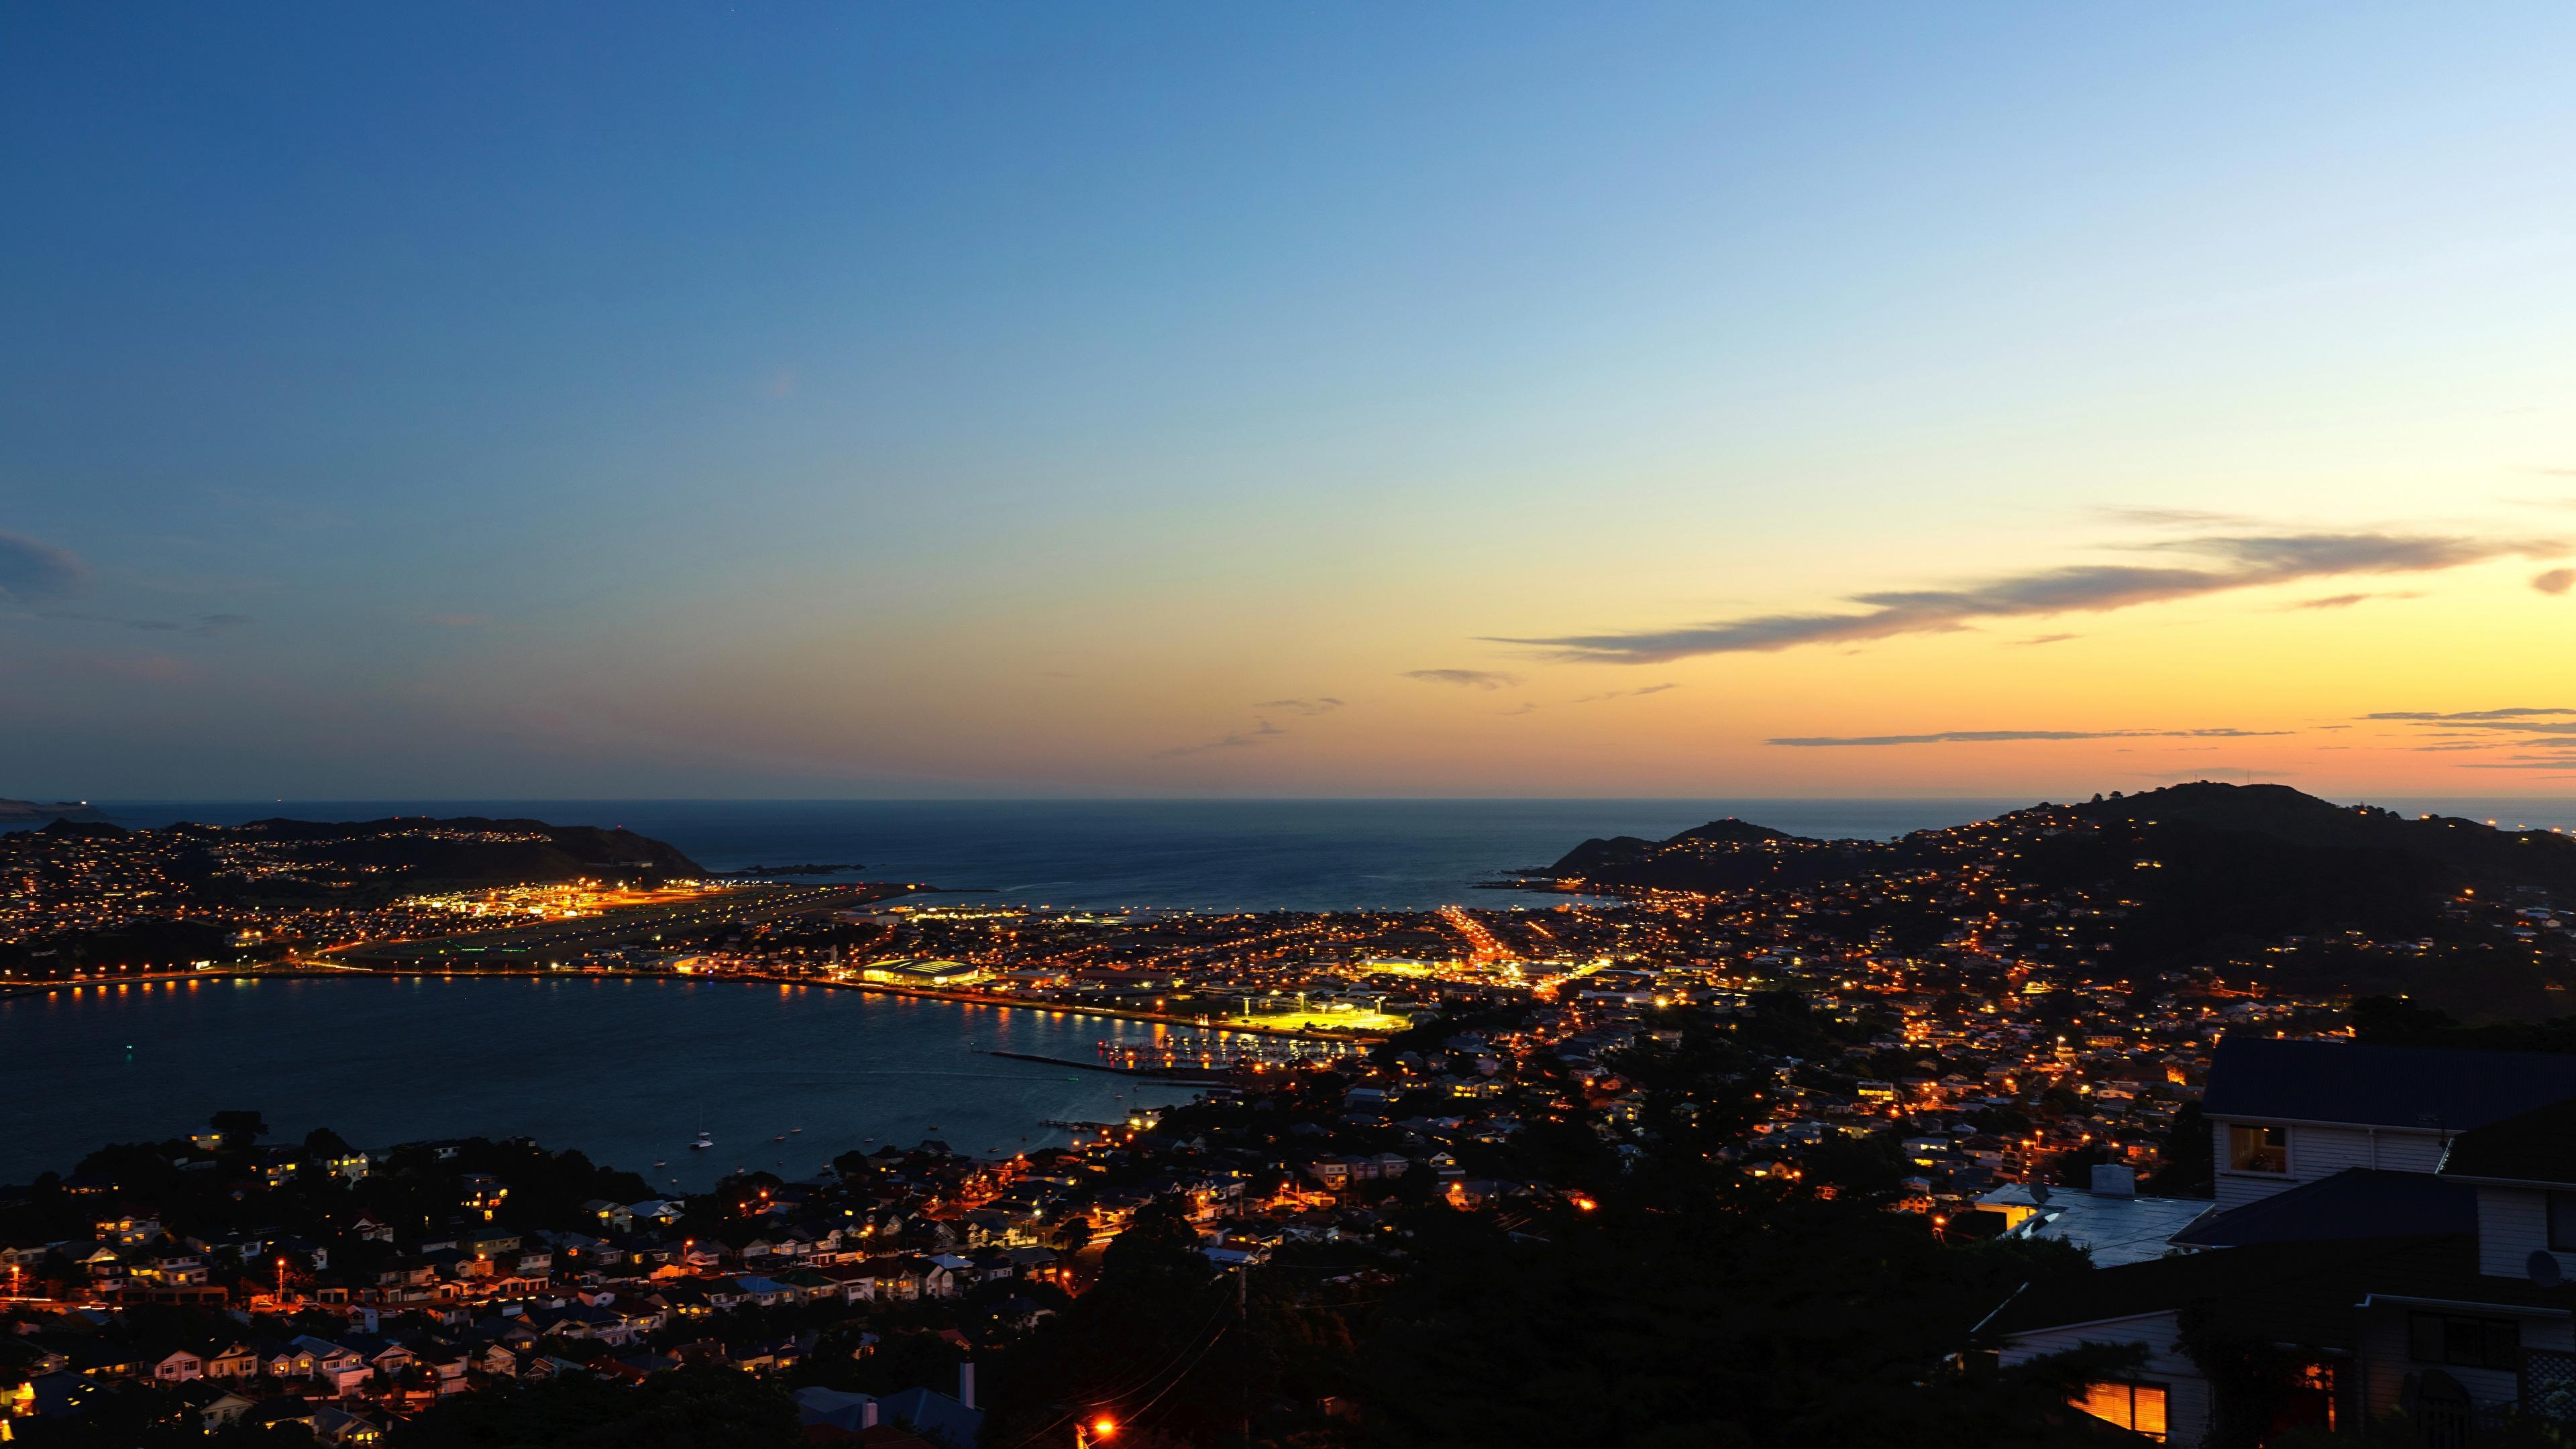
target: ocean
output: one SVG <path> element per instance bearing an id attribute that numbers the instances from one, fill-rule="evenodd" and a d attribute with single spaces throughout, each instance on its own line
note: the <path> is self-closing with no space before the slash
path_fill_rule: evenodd
<path id="1" fill-rule="evenodd" d="M 341 821 L 399 815 L 531 817 L 554 823 L 620 826 L 670 842 L 710 869 L 861 862 L 864 878 L 926 882 L 952 889 L 992 892 L 1000 901 L 1088 908 L 1159 907 L 1214 911 L 1416 909 L 1491 898 L 1471 887 L 1511 869 L 1547 865 L 1588 836 L 1661 836 L 1734 815 L 1799 834 L 1880 837 L 1988 817 L 2029 801 L 1943 800 L 897 801 L 566 801 L 100 802 L 110 819 L 135 827 L 183 820 L 230 825 L 268 816 Z"/>
<path id="2" fill-rule="evenodd" d="M 861 862 L 864 878 L 928 882 L 949 889 L 988 891 L 1005 902 L 1091 908 L 1164 907 L 1213 911 L 1411 909 L 1494 899 L 1471 886 L 1510 869 L 1548 865 L 1586 837 L 1627 834 L 1657 839 L 1718 818 L 1735 817 L 1805 836 L 1880 839 L 1978 820 L 2035 802 L 2025 798 L 1169 801 L 430 801 L 98 802 L 111 819 L 130 826 L 157 826 L 181 819 L 228 825 L 269 816 L 341 821 L 399 815 L 531 817 L 559 824 L 619 825 L 673 844 L 710 869 Z M 2576 799 L 2375 800 L 2393 809 L 2576 829 Z"/>

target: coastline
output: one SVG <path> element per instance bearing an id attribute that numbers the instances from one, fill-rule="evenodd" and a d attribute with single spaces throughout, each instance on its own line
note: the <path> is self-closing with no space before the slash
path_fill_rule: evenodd
<path id="1" fill-rule="evenodd" d="M 1391 1034 L 1224 1024 L 1209 1019 L 1134 1009 L 1036 1002 L 1023 998 L 959 991 L 946 991 L 863 982 L 828 981 L 749 972 L 697 975 L 621 970 L 562 971 L 545 969 L 466 970 L 311 964 L 295 966 L 243 967 L 142 974 L 112 979 L 35 983 L 0 989 L 0 1001 L 69 992 L 185 981 L 351 977 L 477 979 L 598 979 L 729 983 L 805 987 L 1021 1010 L 1065 1016 L 1082 1016 L 1304 1040 L 1365 1044 L 1383 1043 Z"/>

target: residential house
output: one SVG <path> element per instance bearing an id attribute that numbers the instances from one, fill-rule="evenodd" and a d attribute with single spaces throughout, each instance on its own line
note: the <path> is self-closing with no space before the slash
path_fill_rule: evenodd
<path id="1" fill-rule="evenodd" d="M 328 1405 L 316 1407 L 307 1419 L 316 1440 L 332 1445 L 371 1445 L 381 1443 L 384 1436 L 382 1428 L 373 1422 L 355 1414 Z"/>
<path id="2" fill-rule="evenodd" d="M 2177 1239 L 2202 1251 L 2108 1269 L 2015 1296 L 1988 1321 L 2007 1365 L 2088 1343 L 2133 1345 L 2146 1355 L 2136 1370 L 2092 1387 L 2081 1405 L 2093 1414 L 2189 1449 L 2219 1430 L 2209 1378 L 2188 1348 L 2198 1340 L 2262 1345 L 2289 1368 L 2272 1387 L 2271 1424 L 2348 1428 L 2404 1408 L 2432 1443 L 2455 1443 L 2515 1412 L 2576 1426 L 2576 1330 L 2570 1329 L 2576 1264 L 2576 1096 L 2453 1134 L 2433 1174 L 2353 1168 L 2198 1220 Z"/>
<path id="3" fill-rule="evenodd" d="M 2215 1049 L 2202 1111 L 2213 1127 L 2217 1205 L 2222 1211 L 2351 1168 L 2431 1173 L 2453 1136 L 2535 1108 L 2576 1097 L 2576 1055 L 2409 1048 L 2255 1037 L 2231 1033 Z"/>
<path id="4" fill-rule="evenodd" d="M 255 1401 L 235 1393 L 224 1392 L 199 1407 L 198 1411 L 204 1431 L 211 1434 L 224 1426 L 237 1422 L 244 1413 L 255 1406 Z"/>

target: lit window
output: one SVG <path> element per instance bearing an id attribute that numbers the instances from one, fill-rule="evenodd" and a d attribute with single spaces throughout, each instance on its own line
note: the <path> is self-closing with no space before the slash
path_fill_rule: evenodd
<path id="1" fill-rule="evenodd" d="M 2165 1441 L 2167 1429 L 2167 1388 L 2159 1385 L 2108 1382 L 2091 1385 L 2074 1405 L 2086 1413 L 2160 1442 Z"/>
<path id="2" fill-rule="evenodd" d="M 2231 1124 L 2228 1128 L 2229 1166 L 2232 1171 L 2259 1173 L 2285 1174 L 2287 1169 L 2286 1128 Z"/>

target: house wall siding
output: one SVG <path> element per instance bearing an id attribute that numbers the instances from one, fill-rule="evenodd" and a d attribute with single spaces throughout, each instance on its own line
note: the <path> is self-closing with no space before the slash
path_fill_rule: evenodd
<path id="1" fill-rule="evenodd" d="M 2140 1381 L 2167 1387 L 2168 1443 L 2174 1449 L 2199 1449 L 2211 1428 L 2211 1404 L 2207 1380 L 2175 1347 L 2179 1331 L 2175 1314 L 2167 1312 L 2078 1327 L 2041 1329 L 2010 1335 L 1999 1359 L 2005 1367 L 2078 1348 L 2086 1344 L 2136 1344 L 2147 1348 L 2147 1357 L 2135 1374 Z"/>
<path id="2" fill-rule="evenodd" d="M 2547 1194 L 2540 1190 L 2479 1187 L 2477 1194 L 2480 1274 L 2525 1280 L 2531 1252 L 2548 1248 Z M 2576 1279 L 2576 1252 L 2554 1252 L 2562 1273 Z"/>
<path id="3" fill-rule="evenodd" d="M 2400 1304 L 2374 1308 L 2365 1314 L 2360 1339 L 2358 1397 L 2373 1417 L 2394 1412 L 2402 1406 L 2409 1377 L 2428 1368 L 2438 1368 L 2458 1381 L 2474 1403 L 2484 1405 L 2512 1402 L 2520 1393 L 2519 1375 L 2513 1371 L 2418 1363 L 2410 1359 L 2409 1308 Z M 2513 1317 L 2519 1322 L 2520 1342 L 2526 1347 L 2567 1351 L 2576 1346 L 2576 1334 L 2568 1318 L 2497 1309 L 2480 1316 Z"/>
<path id="4" fill-rule="evenodd" d="M 2269 1123 L 2257 1118 L 2214 1119 L 2213 1146 L 2217 1204 L 2223 1209 L 2246 1205 L 2284 1190 L 2352 1168 L 2375 1168 L 2395 1171 L 2434 1172 L 2440 1164 L 2446 1142 L 2442 1133 L 2389 1128 L 2321 1127 Z M 2289 1170 L 2281 1175 L 2235 1173 L 2228 1169 L 2228 1125 L 2286 1125 Z"/>

